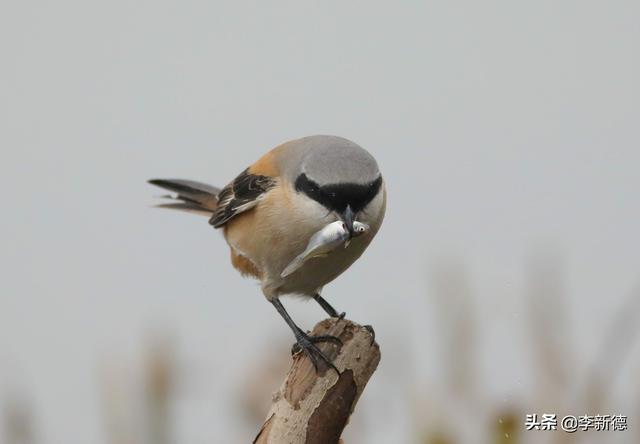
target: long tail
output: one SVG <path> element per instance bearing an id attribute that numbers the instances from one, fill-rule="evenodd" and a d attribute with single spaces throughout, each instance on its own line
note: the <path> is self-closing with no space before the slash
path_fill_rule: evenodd
<path id="1" fill-rule="evenodd" d="M 169 195 L 161 197 L 173 200 L 174 202 L 158 204 L 157 207 L 181 210 L 209 216 L 214 212 L 218 204 L 218 195 L 221 189 L 206 184 L 194 181 L 177 179 L 154 179 L 147 181 L 151 184 L 173 192 L 178 193 L 174 196 Z"/>

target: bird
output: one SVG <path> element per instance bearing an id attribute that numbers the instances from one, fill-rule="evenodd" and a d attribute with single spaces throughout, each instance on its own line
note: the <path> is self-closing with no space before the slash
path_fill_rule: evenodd
<path id="1" fill-rule="evenodd" d="M 156 206 L 187 211 L 208 216 L 210 225 L 222 231 L 230 250 L 231 265 L 244 276 L 253 277 L 259 281 L 264 295 L 292 330 L 296 341 L 293 348 L 308 355 L 317 372 L 320 361 L 338 371 L 316 344 L 324 342 L 340 343 L 339 339 L 329 335 L 311 336 L 295 323 L 281 302 L 281 297 L 291 295 L 314 299 L 330 317 L 344 318 L 321 294 L 324 286 L 331 282 L 351 266 L 363 253 L 379 230 L 385 216 L 387 196 L 385 183 L 375 158 L 361 146 L 343 137 L 328 135 L 314 135 L 285 142 L 270 150 L 221 189 L 201 182 L 179 179 L 151 179 L 148 183 L 176 193 L 167 197 L 172 200 Z M 345 248 L 336 248 L 325 255 L 309 259 L 293 273 L 283 276 L 283 271 L 291 261 L 304 251 L 310 238 L 325 226 L 340 220 L 352 237 Z M 369 229 L 364 234 L 355 236 L 353 226 L 356 221 L 368 225 Z"/>

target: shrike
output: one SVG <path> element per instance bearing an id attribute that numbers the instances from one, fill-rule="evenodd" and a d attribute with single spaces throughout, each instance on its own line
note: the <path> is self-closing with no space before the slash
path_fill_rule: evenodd
<path id="1" fill-rule="evenodd" d="M 259 279 L 264 296 L 271 302 L 293 331 L 299 349 L 305 352 L 317 369 L 318 359 L 335 368 L 315 344 L 323 341 L 340 342 L 337 338 L 329 336 L 310 336 L 295 324 L 280 301 L 280 295 L 299 295 L 312 298 L 332 317 L 342 316 L 320 295 L 323 287 L 338 276 L 360 257 L 378 231 L 384 218 L 386 203 L 385 185 L 376 161 L 365 149 L 346 139 L 334 136 L 316 135 L 287 142 L 269 151 L 221 190 L 199 182 L 173 179 L 153 179 L 149 183 L 177 193 L 172 203 L 164 203 L 162 207 L 181 209 L 208 215 L 214 228 L 221 228 L 230 248 L 231 264 L 243 275 Z M 283 276 L 283 271 L 291 261 L 304 251 L 310 238 L 328 224 L 342 220 L 352 236 L 354 221 L 362 222 L 370 227 L 364 235 L 352 237 L 346 248 L 336 248 L 324 256 L 310 259 L 294 272 Z"/>

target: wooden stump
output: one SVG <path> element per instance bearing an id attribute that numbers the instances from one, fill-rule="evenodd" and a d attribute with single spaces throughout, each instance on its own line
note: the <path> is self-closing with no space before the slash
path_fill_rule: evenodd
<path id="1" fill-rule="evenodd" d="M 380 350 L 371 333 L 368 329 L 345 319 L 332 318 L 320 322 L 313 328 L 312 335 L 332 335 L 341 339 L 343 346 L 327 343 L 323 343 L 318 346 L 340 371 L 340 376 L 321 362 L 317 374 L 309 358 L 302 353 L 297 353 L 293 358 L 292 365 L 279 391 L 274 395 L 273 402 L 266 419 L 253 444 L 337 444 L 352 412 L 369 379 L 375 370 L 380 360 Z"/>

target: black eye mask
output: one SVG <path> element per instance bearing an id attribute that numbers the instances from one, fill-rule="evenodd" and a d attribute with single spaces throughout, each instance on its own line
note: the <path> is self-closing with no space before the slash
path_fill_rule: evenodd
<path id="1" fill-rule="evenodd" d="M 303 173 L 296 179 L 295 188 L 298 192 L 303 192 L 312 199 L 318 202 L 330 210 L 342 212 L 349 204 L 354 212 L 362 211 L 373 199 L 379 191 L 382 183 L 382 177 L 380 176 L 375 180 L 368 184 L 343 183 L 320 186 L 309 178 Z"/>

